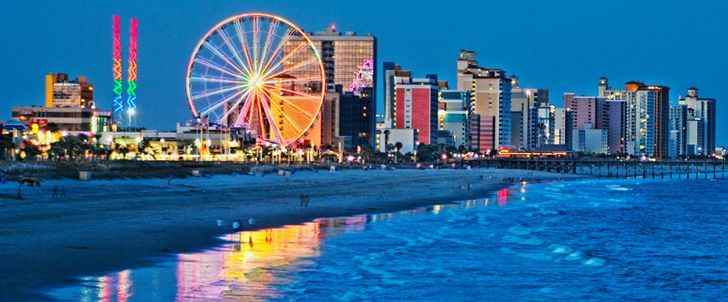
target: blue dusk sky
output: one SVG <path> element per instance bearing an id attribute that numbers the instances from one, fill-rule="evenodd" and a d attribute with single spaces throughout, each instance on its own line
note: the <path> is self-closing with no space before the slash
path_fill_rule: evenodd
<path id="1" fill-rule="evenodd" d="M 502 68 L 520 77 L 522 86 L 551 89 L 551 102 L 560 105 L 562 92 L 569 91 L 589 95 L 595 94 L 598 77 L 608 75 L 612 86 L 622 86 L 625 81 L 637 80 L 670 86 L 672 103 L 691 86 L 697 86 L 702 96 L 718 98 L 718 144 L 728 144 L 728 120 L 723 102 L 728 100 L 727 78 L 728 60 L 728 20 L 723 16 L 728 9 L 727 1 L 634 1 L 620 0 L 598 1 L 440 1 L 436 2 L 394 1 L 211 1 L 195 0 L 156 1 L 142 0 L 107 1 L 92 0 L 72 1 L 31 1 L 9 1 L 0 12 L 3 44 L 0 50 L 4 69 L 0 76 L 0 101 L 3 119 L 9 118 L 10 107 L 17 105 L 43 104 L 43 74 L 50 72 L 66 72 L 74 77 L 79 74 L 87 76 L 95 86 L 98 107 L 110 108 L 112 92 L 111 51 L 111 14 L 122 15 L 124 34 L 128 31 L 128 18 L 134 16 L 139 19 L 139 75 L 138 102 L 141 124 L 149 128 L 173 129 L 175 123 L 189 119 L 190 115 L 184 95 L 184 76 L 186 63 L 195 44 L 210 27 L 226 17 L 243 12 L 258 11 L 281 15 L 309 31 L 317 31 L 334 22 L 339 30 L 374 34 L 378 39 L 379 62 L 394 61 L 418 75 L 434 73 L 454 84 L 456 55 L 461 48 L 476 50 L 481 65 Z"/>

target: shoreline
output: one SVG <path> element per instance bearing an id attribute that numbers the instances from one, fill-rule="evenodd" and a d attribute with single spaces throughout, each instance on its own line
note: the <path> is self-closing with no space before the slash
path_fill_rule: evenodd
<path id="1" fill-rule="evenodd" d="M 584 177 L 529 171 L 481 169 L 467 170 L 346 170 L 334 172 L 300 172 L 290 176 L 217 175 L 209 177 L 177 179 L 136 179 L 80 181 L 60 180 L 50 181 L 41 188 L 28 190 L 26 201 L 0 200 L 0 219 L 6 223 L 0 228 L 0 255 L 4 260 L 0 268 L 6 274 L 0 281 L 0 299 L 28 300 L 42 298 L 42 291 L 71 282 L 73 278 L 151 264 L 156 257 L 208 248 L 223 243 L 220 236 L 231 232 L 267 228 L 300 223 L 323 217 L 349 216 L 357 214 L 391 212 L 482 197 L 513 184 L 501 181 L 506 178 L 535 182 L 580 179 Z M 64 185 L 66 191 L 62 201 L 48 197 L 52 186 Z M 298 195 L 304 192 L 311 197 L 311 206 L 301 209 Z M 16 186 L 0 185 L 2 194 Z M 240 230 L 231 228 L 236 220 L 241 226 Z M 254 224 L 248 225 L 249 218 L 254 218 Z M 218 219 L 223 221 L 222 227 L 217 226 Z M 471 190 L 467 191 L 465 184 L 470 184 Z"/>

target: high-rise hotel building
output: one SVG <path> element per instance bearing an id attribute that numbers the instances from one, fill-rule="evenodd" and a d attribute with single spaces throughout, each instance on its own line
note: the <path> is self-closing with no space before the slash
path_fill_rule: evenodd
<path id="1" fill-rule="evenodd" d="M 487 152 L 500 146 L 509 146 L 511 142 L 511 81 L 504 70 L 493 68 L 486 68 L 478 65 L 475 52 L 467 50 L 461 50 L 457 62 L 457 90 L 470 92 L 471 101 L 469 119 L 469 139 L 471 149 Z"/>
<path id="2" fill-rule="evenodd" d="M 398 65 L 393 62 L 383 62 L 384 84 L 384 126 L 391 129 L 394 125 L 394 113 L 396 109 L 395 96 L 395 85 L 408 82 L 411 78 L 411 71 L 403 69 Z"/>
<path id="3" fill-rule="evenodd" d="M 578 96 L 572 93 L 564 93 L 564 106 L 572 113 L 571 125 L 568 125 L 575 131 L 586 129 L 600 129 L 605 131 L 608 135 L 606 140 L 608 147 L 605 153 L 614 154 L 623 154 L 624 152 L 625 101 L 618 99 L 608 99 L 603 96 Z M 575 149 L 580 142 L 573 139 L 571 147 Z M 600 86 L 600 95 L 604 95 Z"/>
<path id="4" fill-rule="evenodd" d="M 632 81 L 625 84 L 625 97 L 626 107 L 625 111 L 626 115 L 625 140 L 626 153 L 635 156 L 644 156 L 649 158 L 664 159 L 668 157 L 669 119 L 670 112 L 669 97 L 669 88 L 665 86 L 653 85 L 645 85 L 644 83 Z"/>
<path id="5" fill-rule="evenodd" d="M 692 87 L 687 90 L 687 95 L 679 99 L 679 106 L 683 106 L 685 111 L 684 124 L 682 131 L 684 131 L 682 136 L 684 139 L 681 143 L 681 151 L 678 155 L 688 156 L 703 155 L 710 155 L 715 151 L 716 145 L 716 100 L 711 98 L 705 98 L 698 96 L 698 88 Z"/>
<path id="6" fill-rule="evenodd" d="M 353 32 L 338 32 L 333 25 L 323 31 L 307 34 L 318 50 L 324 65 L 327 83 L 331 85 L 341 85 L 346 90 L 350 91 L 351 84 L 358 75 L 363 66 L 373 63 L 372 79 L 376 79 L 376 38 L 370 34 L 360 35 Z M 297 77 L 304 77 L 317 74 L 318 70 L 317 64 L 306 64 L 288 73 Z M 299 54 L 293 54 L 284 63 L 286 67 L 292 67 L 300 64 L 310 57 L 303 52 Z M 302 42 L 302 38 L 293 37 L 284 45 L 283 53 L 288 54 Z M 376 83 L 372 82 L 371 87 L 376 89 Z"/>
<path id="7" fill-rule="evenodd" d="M 371 34 L 361 35 L 351 32 L 338 32 L 333 24 L 324 31 L 307 34 L 318 50 L 324 66 L 327 90 L 335 94 L 335 86 L 340 85 L 343 89 L 342 94 L 349 92 L 366 99 L 375 100 L 376 84 L 376 64 L 377 60 L 376 51 L 376 38 Z M 318 75 L 318 65 L 314 62 L 306 63 L 311 58 L 303 53 L 291 53 L 304 40 L 300 37 L 293 37 L 283 46 L 283 55 L 289 55 L 283 66 L 290 70 L 287 75 L 304 79 Z M 361 109 L 368 114 L 359 116 L 365 121 L 360 121 L 370 127 L 365 136 L 373 147 L 376 120 L 374 115 L 376 102 L 365 102 Z M 322 89 L 315 87 L 310 87 L 309 89 Z"/>
<path id="8" fill-rule="evenodd" d="M 426 78 L 419 79 L 415 78 L 395 85 L 395 97 L 394 128 L 406 128 L 416 129 L 417 141 L 422 144 L 432 144 L 435 140 L 438 127 L 437 117 L 438 111 L 438 103 L 439 89 L 437 77 L 433 75 L 427 75 Z"/>
<path id="9" fill-rule="evenodd" d="M 371 88 L 367 87 L 362 89 L 358 94 L 348 91 L 340 95 L 338 107 L 339 113 L 338 123 L 339 125 L 339 138 L 343 143 L 345 149 L 354 152 L 359 152 L 369 147 L 374 148 L 373 144 L 376 137 L 376 118 L 373 110 L 375 101 L 372 97 L 373 92 Z"/>
<path id="10" fill-rule="evenodd" d="M 438 129 L 449 132 L 452 137 L 454 146 L 459 148 L 461 146 L 468 147 L 468 116 L 470 101 L 470 95 L 468 91 L 450 90 L 440 90 L 438 108 Z"/>
<path id="11" fill-rule="evenodd" d="M 542 113 L 549 108 L 549 91 L 545 89 L 525 88 L 520 87 L 517 76 L 511 76 L 511 127 L 511 143 L 516 149 L 531 150 L 536 150 L 540 145 L 539 134 L 543 140 L 542 130 L 545 128 L 540 127 L 539 121 L 539 109 Z"/>

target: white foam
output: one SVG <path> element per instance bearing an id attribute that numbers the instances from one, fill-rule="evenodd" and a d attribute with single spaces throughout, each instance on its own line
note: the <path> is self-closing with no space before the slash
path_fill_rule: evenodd
<path id="1" fill-rule="evenodd" d="M 570 247 L 562 245 L 556 244 L 552 244 L 548 246 L 548 249 L 551 250 L 552 253 L 559 254 L 568 254 L 572 252 L 573 251 Z"/>
<path id="2" fill-rule="evenodd" d="M 594 258 L 590 258 L 582 263 L 585 265 L 588 266 L 600 266 L 604 265 L 605 261 L 604 259 L 593 257 Z"/>
<path id="3" fill-rule="evenodd" d="M 611 190 L 616 191 L 631 191 L 631 189 L 622 186 L 616 185 L 607 185 L 606 187 Z"/>
<path id="4" fill-rule="evenodd" d="M 582 258 L 582 256 L 581 252 L 577 251 L 570 253 L 569 255 L 565 257 L 565 260 L 570 261 L 574 261 L 578 260 Z"/>

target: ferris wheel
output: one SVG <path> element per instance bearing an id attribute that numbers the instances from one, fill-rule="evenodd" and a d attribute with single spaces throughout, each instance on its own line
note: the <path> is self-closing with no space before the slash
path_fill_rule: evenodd
<path id="1" fill-rule="evenodd" d="M 324 97 L 326 84 L 323 65 L 317 47 L 301 29 L 289 21 L 274 15 L 258 13 L 251 13 L 233 16 L 221 22 L 208 31 L 196 46 L 188 64 L 186 76 L 186 93 L 189 105 L 194 117 L 207 123 L 214 123 L 231 128 L 243 128 L 260 140 L 286 146 L 295 143 L 311 128 L 319 113 Z"/>

